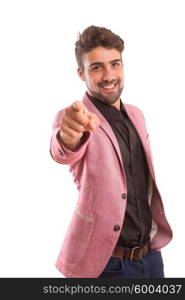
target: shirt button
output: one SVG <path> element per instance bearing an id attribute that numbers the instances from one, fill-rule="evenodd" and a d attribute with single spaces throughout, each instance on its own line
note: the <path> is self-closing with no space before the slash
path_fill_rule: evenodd
<path id="1" fill-rule="evenodd" d="M 121 195 L 122 199 L 127 199 L 127 195 L 128 194 L 124 193 Z"/>
<path id="2" fill-rule="evenodd" d="M 119 225 L 115 225 L 114 227 L 114 231 L 119 231 L 120 230 L 120 226 Z"/>

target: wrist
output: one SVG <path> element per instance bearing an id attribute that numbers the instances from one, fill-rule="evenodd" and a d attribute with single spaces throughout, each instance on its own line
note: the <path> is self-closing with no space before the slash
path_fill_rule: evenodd
<path id="1" fill-rule="evenodd" d="M 79 146 L 81 141 L 81 137 L 80 137 L 76 139 L 68 139 L 64 138 L 60 130 L 58 130 L 57 135 L 57 139 L 60 145 L 62 145 L 66 147 L 67 149 L 72 150 L 73 150 Z"/>

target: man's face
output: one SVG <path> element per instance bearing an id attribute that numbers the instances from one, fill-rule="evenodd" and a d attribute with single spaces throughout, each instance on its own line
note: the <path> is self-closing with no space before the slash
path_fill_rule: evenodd
<path id="1" fill-rule="evenodd" d="M 120 96 L 122 92 L 124 85 L 124 80 L 123 65 L 120 52 L 116 48 L 108 49 L 104 47 L 98 46 L 92 50 L 87 53 L 83 56 L 84 70 L 78 69 L 78 73 L 81 79 L 85 81 L 89 94 L 97 98 L 103 102 L 111 105 L 118 106 L 118 102 L 120 102 Z"/>

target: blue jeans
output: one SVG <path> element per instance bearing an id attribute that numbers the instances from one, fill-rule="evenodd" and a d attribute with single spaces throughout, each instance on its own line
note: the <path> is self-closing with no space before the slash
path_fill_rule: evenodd
<path id="1" fill-rule="evenodd" d="M 98 278 L 156 278 L 164 278 L 164 269 L 162 256 L 160 251 L 151 250 L 148 254 L 147 254 L 140 260 L 131 261 L 127 259 L 122 259 L 115 257 L 111 256 L 108 262 L 103 271 Z"/>

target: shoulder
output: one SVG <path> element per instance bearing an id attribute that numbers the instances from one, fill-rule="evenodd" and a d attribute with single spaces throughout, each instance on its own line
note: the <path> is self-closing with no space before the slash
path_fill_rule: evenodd
<path id="1" fill-rule="evenodd" d="M 129 114 L 132 114 L 137 115 L 144 118 L 144 115 L 141 109 L 134 105 L 126 103 L 124 103 L 125 108 Z"/>

